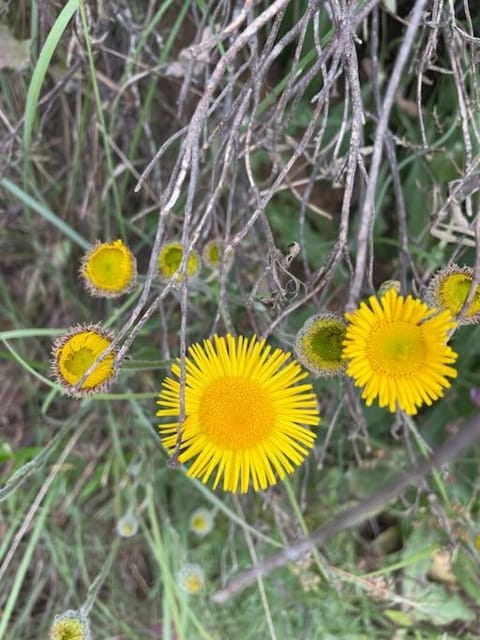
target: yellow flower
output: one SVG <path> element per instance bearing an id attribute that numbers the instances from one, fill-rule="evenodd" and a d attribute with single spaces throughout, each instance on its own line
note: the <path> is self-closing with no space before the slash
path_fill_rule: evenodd
<path id="1" fill-rule="evenodd" d="M 224 260 L 224 268 L 227 272 L 231 267 L 233 263 L 233 254 L 231 253 L 226 257 L 223 256 L 225 249 L 225 242 L 221 239 L 213 239 L 205 244 L 202 252 L 202 256 L 205 264 L 210 268 L 214 270 L 220 270 L 222 262 L 222 257 Z"/>
<path id="2" fill-rule="evenodd" d="M 180 587 L 183 591 L 191 595 L 196 595 L 202 592 L 205 586 L 205 578 L 203 569 L 197 564 L 185 564 L 178 574 L 177 580 Z"/>
<path id="3" fill-rule="evenodd" d="M 88 291 L 94 296 L 103 297 L 117 297 L 129 291 L 134 287 L 137 275 L 135 258 L 128 247 L 120 240 L 116 240 L 110 243 L 97 243 L 82 259 L 80 270 L 80 274 Z"/>
<path id="4" fill-rule="evenodd" d="M 476 533 L 476 534 L 474 537 L 474 546 L 477 551 L 480 551 L 480 533 Z"/>
<path id="5" fill-rule="evenodd" d="M 428 290 L 428 296 L 433 305 L 441 309 L 447 310 L 454 316 L 459 314 L 468 295 L 473 279 L 473 270 L 469 267 L 465 266 L 461 267 L 455 264 L 437 272 L 429 283 Z M 472 324 L 480 322 L 480 287 L 477 285 L 472 302 L 460 324 Z"/>
<path id="6" fill-rule="evenodd" d="M 345 363 L 342 357 L 343 346 L 346 330 L 346 323 L 343 317 L 330 313 L 321 313 L 308 319 L 296 337 L 294 348 L 296 357 L 303 366 L 318 376 L 332 376 L 343 372 L 345 368 Z"/>
<path id="7" fill-rule="evenodd" d="M 189 521 L 189 527 L 192 532 L 201 537 L 205 536 L 213 530 L 214 524 L 214 512 L 203 507 L 199 507 L 192 512 Z"/>
<path id="8" fill-rule="evenodd" d="M 57 381 L 69 395 L 84 395 L 105 390 L 111 383 L 115 377 L 114 359 L 117 352 L 112 351 L 97 365 L 84 381 L 79 389 L 74 388 L 85 373 L 112 343 L 113 335 L 103 329 L 98 325 L 91 324 L 74 326 L 66 333 L 55 340 L 52 350 L 53 359 L 52 364 Z"/>
<path id="9" fill-rule="evenodd" d="M 181 280 L 181 273 L 177 274 L 181 264 L 184 255 L 181 243 L 175 243 L 173 242 L 163 245 L 159 253 L 158 262 L 159 273 L 163 279 L 168 280 L 174 276 L 176 280 Z M 193 277 L 199 272 L 201 264 L 200 257 L 197 251 L 192 250 L 189 255 L 187 261 L 187 275 L 189 278 Z"/>
<path id="10" fill-rule="evenodd" d="M 348 323 L 343 355 L 347 360 L 347 374 L 352 377 L 356 385 L 363 388 L 362 396 L 369 407 L 377 397 L 380 407 L 388 407 L 391 412 L 395 411 L 397 405 L 408 414 L 414 415 L 423 403 L 429 405 L 443 395 L 443 389 L 451 386 L 446 376 L 455 378 L 457 374 L 455 369 L 449 365 L 455 362 L 457 355 L 447 344 L 449 331 L 457 325 L 448 311 L 436 313 L 423 302 L 410 296 L 406 298 L 399 296 L 395 289 L 390 289 L 380 300 L 374 296 L 369 297 L 369 306 L 362 302 L 359 309 L 346 315 Z"/>
<path id="11" fill-rule="evenodd" d="M 290 354 L 265 345 L 265 340 L 227 335 L 192 345 L 188 351 L 186 361 L 185 420 L 181 428 L 180 463 L 196 458 L 187 471 L 189 476 L 200 478 L 205 484 L 216 468 L 214 484 L 215 489 L 223 475 L 223 490 L 247 492 L 251 480 L 255 490 L 267 488 L 302 463 L 314 443 L 315 434 L 301 425 L 319 425 L 319 416 L 316 399 L 310 384 L 296 385 L 308 375 L 296 361 L 288 362 Z M 156 415 L 163 417 L 174 417 L 174 421 L 159 426 L 164 446 L 170 451 L 174 451 L 179 427 L 178 418 L 180 411 L 180 384 L 178 380 L 167 377 L 163 382 L 158 402 L 161 408 Z M 172 374 L 180 379 L 180 367 L 178 362 L 172 365 Z"/>
<path id="12" fill-rule="evenodd" d="M 56 616 L 49 632 L 49 640 L 90 640 L 91 637 L 88 620 L 80 611 L 69 610 L 64 613 Z"/>

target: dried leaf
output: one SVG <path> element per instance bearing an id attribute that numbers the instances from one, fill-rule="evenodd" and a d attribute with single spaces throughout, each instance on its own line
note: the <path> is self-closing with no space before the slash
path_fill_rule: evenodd
<path id="1" fill-rule="evenodd" d="M 0 69 L 7 68 L 18 70 L 27 65 L 30 57 L 29 51 L 31 39 L 20 41 L 13 36 L 7 26 L 3 25 L 0 25 Z"/>
<path id="2" fill-rule="evenodd" d="M 181 78 L 185 76 L 189 64 L 193 63 L 192 73 L 194 77 L 199 76 L 204 70 L 210 59 L 209 49 L 200 50 L 195 56 L 193 53 L 194 49 L 190 46 L 181 50 L 178 56 L 178 60 L 170 63 L 165 67 L 164 74 L 167 76 Z M 212 29 L 209 26 L 203 29 L 200 45 L 210 39 L 213 35 Z"/>

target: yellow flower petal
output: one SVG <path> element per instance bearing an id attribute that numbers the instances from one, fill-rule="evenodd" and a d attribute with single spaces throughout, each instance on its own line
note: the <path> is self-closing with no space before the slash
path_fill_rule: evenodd
<path id="1" fill-rule="evenodd" d="M 343 355 L 347 363 L 347 373 L 358 387 L 363 387 L 362 397 L 369 407 L 377 397 L 380 407 L 388 407 L 392 413 L 398 406 L 408 414 L 416 414 L 419 407 L 425 404 L 429 405 L 442 396 L 444 388 L 451 387 L 447 377 L 456 378 L 457 372 L 451 365 L 456 361 L 457 355 L 447 344 L 449 331 L 457 325 L 448 311 L 433 315 L 434 311 L 421 301 L 410 296 L 404 298 L 391 288 L 379 301 L 374 295 L 368 299 L 369 306 L 363 302 L 355 312 L 346 314 L 348 324 L 344 344 Z"/>
<path id="2" fill-rule="evenodd" d="M 315 434 L 303 425 L 317 426 L 319 422 L 317 403 L 310 384 L 297 385 L 307 374 L 296 361 L 287 362 L 290 355 L 277 348 L 273 353 L 263 339 L 227 336 L 192 345 L 189 349 L 186 360 L 185 419 L 182 429 L 179 460 L 183 463 L 193 459 L 187 475 L 200 478 L 205 484 L 215 471 L 214 488 L 223 477 L 223 490 L 246 492 L 252 483 L 255 490 L 267 488 L 302 463 L 314 443 Z M 180 382 L 168 376 L 163 382 L 158 401 L 158 416 L 178 418 L 180 411 Z M 177 438 L 178 422 L 168 422 L 159 426 L 164 446 L 170 451 L 174 449 Z M 172 367 L 172 373 L 176 378 L 180 377 L 180 367 L 176 362 Z"/>

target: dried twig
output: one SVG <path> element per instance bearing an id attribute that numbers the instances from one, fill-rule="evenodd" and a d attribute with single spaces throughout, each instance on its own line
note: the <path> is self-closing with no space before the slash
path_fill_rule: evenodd
<path id="1" fill-rule="evenodd" d="M 342 512 L 336 517 L 320 527 L 307 538 L 276 553 L 247 570 L 242 572 L 232 579 L 227 585 L 212 596 L 212 600 L 219 604 L 224 603 L 244 589 L 257 579 L 270 573 L 276 569 L 296 561 L 307 552 L 314 548 L 322 545 L 338 533 L 359 525 L 368 518 L 379 512 L 392 500 L 396 498 L 408 487 L 416 484 L 433 471 L 452 461 L 467 448 L 473 446 L 480 438 L 480 415 L 476 415 L 465 423 L 460 430 L 448 439 L 445 443 L 435 450 L 429 458 L 421 461 L 405 470 L 368 497 L 361 501 L 353 507 Z"/>

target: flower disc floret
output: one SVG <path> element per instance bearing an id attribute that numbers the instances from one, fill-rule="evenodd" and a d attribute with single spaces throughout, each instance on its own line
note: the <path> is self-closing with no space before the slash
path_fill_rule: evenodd
<path id="1" fill-rule="evenodd" d="M 346 332 L 346 323 L 343 317 L 332 313 L 321 313 L 308 319 L 296 337 L 294 349 L 296 357 L 301 364 L 317 376 L 332 376 L 342 373 L 346 367 L 343 358 L 343 343 Z"/>
<path id="2" fill-rule="evenodd" d="M 441 309 L 448 310 L 453 316 L 457 316 L 460 312 L 468 296 L 473 280 L 473 270 L 469 267 L 454 264 L 437 272 L 429 283 L 428 290 L 428 297 L 432 304 Z M 477 285 L 473 299 L 464 316 L 461 320 L 460 324 L 474 324 L 480 322 L 480 286 Z"/>
<path id="3" fill-rule="evenodd" d="M 301 464 L 314 444 L 315 434 L 303 425 L 318 426 L 319 416 L 316 398 L 310 384 L 297 384 L 309 374 L 295 361 L 288 362 L 290 354 L 279 349 L 272 350 L 263 339 L 227 336 L 194 344 L 189 348 L 185 362 L 186 371 L 185 388 L 185 422 L 180 426 L 178 419 L 180 412 L 180 362 L 171 365 L 173 377 L 164 379 L 157 404 L 161 407 L 157 416 L 174 419 L 159 426 L 164 445 L 171 453 L 175 448 L 179 431 L 181 435 L 179 460 L 183 463 L 193 461 L 186 473 L 206 483 L 216 469 L 214 489 L 223 476 L 223 490 L 246 493 L 251 483 L 256 491 L 274 484 Z"/>
<path id="4" fill-rule="evenodd" d="M 450 387 L 448 377 L 455 378 L 458 372 L 451 366 L 456 360 L 458 355 L 447 344 L 449 333 L 456 325 L 449 311 L 437 313 L 420 300 L 409 295 L 405 299 L 392 288 L 380 300 L 374 296 L 369 297 L 368 304 L 363 302 L 355 312 L 345 314 L 348 322 L 343 354 L 347 362 L 347 373 L 354 381 L 356 386 L 363 388 L 362 397 L 369 407 L 377 397 L 380 407 L 388 407 L 392 413 L 398 407 L 413 416 L 423 404 L 430 405 L 444 394 L 444 389 Z"/>
<path id="5" fill-rule="evenodd" d="M 97 243 L 83 258 L 81 263 L 80 274 L 88 291 L 94 296 L 103 297 L 117 297 L 131 290 L 135 285 L 137 273 L 135 258 L 129 248 L 120 239 L 109 243 Z"/>
<path id="6" fill-rule="evenodd" d="M 103 329 L 98 325 L 93 324 L 89 325 L 80 325 L 72 328 L 66 333 L 55 340 L 52 349 L 52 365 L 57 381 L 68 394 L 80 396 L 106 390 L 114 380 L 116 372 L 114 367 L 115 349 L 111 352 L 98 363 L 77 390 L 76 386 L 88 370 L 112 343 L 113 335 Z"/>
<path id="7" fill-rule="evenodd" d="M 160 275 L 164 280 L 168 280 L 173 277 L 177 280 L 181 280 L 182 274 L 179 272 L 184 254 L 183 248 L 181 243 L 172 242 L 162 246 L 158 258 L 158 267 Z M 192 250 L 188 255 L 186 268 L 187 276 L 191 278 L 198 274 L 201 266 L 200 256 L 196 250 Z"/>

